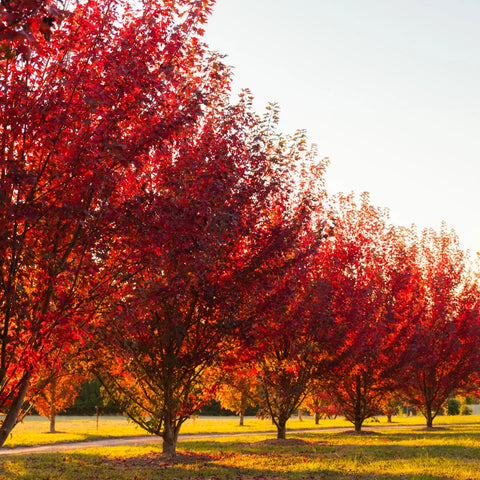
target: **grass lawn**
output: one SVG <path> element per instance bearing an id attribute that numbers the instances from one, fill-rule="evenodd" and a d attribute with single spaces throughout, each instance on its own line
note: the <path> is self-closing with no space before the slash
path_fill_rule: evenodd
<path id="1" fill-rule="evenodd" d="M 99 417 L 98 425 L 95 417 L 72 417 L 58 416 L 56 428 L 59 433 L 53 434 L 48 433 L 49 427 L 49 420 L 36 416 L 30 416 L 15 428 L 6 443 L 4 447 L 30 446 L 118 437 L 138 435 L 143 435 L 147 433 L 121 416 L 111 416 Z M 244 434 L 267 431 L 272 433 L 276 431 L 275 426 L 268 420 L 263 420 L 248 416 L 245 421 L 245 426 L 240 427 L 238 417 L 199 417 L 188 420 L 182 427 L 180 434 L 229 433 L 240 433 Z M 294 417 L 287 423 L 288 430 L 342 427 L 351 427 L 350 423 L 340 418 L 329 420 L 321 420 L 317 426 L 311 417 L 306 416 L 302 422 Z M 473 424 L 480 423 L 480 416 L 443 416 L 435 418 L 434 425 L 457 423 Z M 424 425 L 424 420 L 422 416 L 414 417 L 394 417 L 393 425 Z M 364 424 L 368 427 L 379 427 L 387 424 L 386 417 L 380 417 L 375 420 L 369 420 Z"/>
<path id="2" fill-rule="evenodd" d="M 173 463 L 161 453 L 161 445 L 149 445 L 137 447 L 106 447 L 51 454 L 20 455 L 0 457 L 0 479 L 90 480 L 101 479 L 138 480 L 176 479 L 235 480 L 293 479 L 351 479 L 362 480 L 413 479 L 444 480 L 451 479 L 476 480 L 480 478 L 480 418 L 475 416 L 439 417 L 436 424 L 454 423 L 461 424 L 427 431 L 417 427 L 387 430 L 385 418 L 368 424 L 375 432 L 363 435 L 351 435 L 335 432 L 308 432 L 299 434 L 287 433 L 287 441 L 276 441 L 271 421 L 247 418 L 245 427 L 238 426 L 238 419 L 205 417 L 189 421 L 181 433 L 240 432 L 246 434 L 238 437 L 222 437 L 179 441 L 177 458 Z M 60 418 L 57 426 L 64 434 L 48 434 L 48 421 L 31 416 L 16 429 L 8 445 L 39 444 L 131 435 L 144 435 L 142 431 L 121 417 L 100 417 L 97 431 L 95 418 L 76 417 Z M 307 416 L 303 422 L 291 418 L 288 424 L 289 429 L 309 429 L 318 427 Z M 423 417 L 399 418 L 395 419 L 395 425 L 423 424 Z M 342 419 L 331 421 L 322 421 L 320 427 L 348 426 Z M 249 434 L 260 431 L 272 432 L 254 436 Z"/>
<path id="3" fill-rule="evenodd" d="M 52 434 L 48 433 L 49 427 L 49 420 L 36 416 L 29 416 L 15 428 L 6 443 L 4 447 L 28 446 L 109 438 L 137 435 L 146 435 L 145 431 L 121 416 L 100 416 L 98 420 L 98 429 L 96 417 L 72 417 L 58 416 L 56 423 L 56 430 L 60 433 Z M 276 432 L 275 426 L 268 420 L 263 420 L 253 417 L 247 417 L 244 426 L 240 427 L 238 417 L 197 417 L 187 421 L 181 428 L 181 434 L 224 433 L 240 433 L 245 434 L 266 431 Z M 287 424 L 288 429 L 309 429 L 321 427 L 343 427 L 352 425 L 340 418 L 333 420 L 322 420 L 317 427 L 311 417 L 305 417 L 304 422 L 293 418 Z M 417 422 L 423 420 L 417 417 Z M 381 419 L 382 423 L 387 420 Z"/>
<path id="4" fill-rule="evenodd" d="M 404 479 L 445 480 L 450 479 L 474 480 L 480 478 L 480 425 L 451 426 L 433 431 L 425 431 L 418 428 L 398 429 L 382 429 L 383 425 L 377 424 L 376 433 L 365 435 L 349 435 L 342 433 L 313 433 L 291 434 L 286 441 L 276 441 L 272 435 L 229 437 L 180 441 L 177 461 L 172 463 L 161 454 L 161 444 L 138 447 L 114 447 L 79 450 L 55 454 L 12 456 L 0 458 L 0 478 L 4 480 L 15 479 L 82 480 L 110 479 L 129 480 L 192 479 L 217 480 L 223 479 L 242 480 L 290 479 L 332 479 L 381 480 Z"/>

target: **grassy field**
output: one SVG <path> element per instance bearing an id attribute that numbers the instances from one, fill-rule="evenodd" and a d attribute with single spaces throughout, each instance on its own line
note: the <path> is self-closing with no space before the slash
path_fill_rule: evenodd
<path id="1" fill-rule="evenodd" d="M 59 433 L 53 434 L 48 433 L 49 423 L 47 419 L 35 416 L 25 418 L 23 422 L 16 427 L 5 445 L 7 447 L 40 445 L 69 442 L 136 435 L 146 435 L 144 431 L 121 416 L 98 417 L 98 427 L 96 417 L 65 417 L 59 416 L 56 423 L 56 428 Z M 266 431 L 274 432 L 275 428 L 269 420 L 263 420 L 253 417 L 247 417 L 244 426 L 240 427 L 238 417 L 200 417 L 190 419 L 182 426 L 181 434 L 227 433 L 233 432 L 245 434 Z M 293 417 L 287 424 L 289 429 L 308 429 L 322 427 L 343 427 L 352 425 L 342 419 L 322 420 L 317 427 L 311 417 L 305 417 L 305 421 L 299 421 Z M 417 417 L 417 422 L 423 420 Z M 385 418 L 379 421 L 386 422 Z M 412 419 L 401 419 L 408 421 Z M 369 421 L 368 426 L 373 422 Z"/>
<path id="2" fill-rule="evenodd" d="M 47 419 L 35 416 L 25 418 L 23 422 L 16 427 L 5 444 L 5 447 L 11 447 L 41 445 L 89 440 L 137 435 L 146 435 L 144 431 L 121 416 L 114 416 L 98 417 L 98 427 L 96 417 L 58 417 L 56 428 L 59 433 L 53 434 L 48 433 L 49 423 Z M 274 433 L 276 429 L 269 420 L 263 420 L 253 417 L 247 417 L 244 426 L 240 427 L 238 417 L 199 417 L 190 419 L 182 426 L 181 434 L 232 433 L 239 433 L 246 434 L 265 431 Z M 317 426 L 311 417 L 304 417 L 304 421 L 300 421 L 294 417 L 287 424 L 288 430 L 345 427 L 352 427 L 350 423 L 341 418 L 330 420 L 321 420 Z M 436 418 L 434 424 L 438 425 L 455 423 L 466 424 L 473 424 L 480 423 L 480 416 L 444 416 Z M 421 425 L 425 423 L 422 416 L 415 417 L 394 417 L 393 425 Z M 385 416 L 374 420 L 369 420 L 364 424 L 368 427 L 374 427 L 388 425 Z"/>
<path id="3" fill-rule="evenodd" d="M 172 463 L 161 454 L 161 445 L 98 448 L 51 454 L 21 455 L 0 457 L 0 479 L 86 480 L 105 479 L 134 480 L 180 479 L 239 480 L 288 479 L 332 479 L 381 480 L 402 479 L 445 480 L 450 479 L 475 480 L 480 479 L 480 418 L 475 416 L 461 417 L 439 417 L 437 425 L 453 422 L 459 426 L 446 425 L 430 432 L 415 426 L 399 429 L 386 428 L 384 418 L 370 425 L 375 432 L 364 435 L 353 435 L 342 433 L 310 432 L 287 435 L 287 441 L 276 441 L 271 422 L 248 418 L 246 427 L 239 427 L 236 419 L 200 418 L 188 423 L 183 433 L 197 433 L 241 431 L 246 434 L 239 437 L 200 438 L 193 440 L 180 440 L 177 460 Z M 101 418 L 97 433 L 95 419 L 77 418 L 59 422 L 58 427 L 68 431 L 65 435 L 74 435 L 73 431 L 81 426 L 85 431 L 76 435 L 104 437 L 122 435 L 136 435 L 144 433 L 117 417 Z M 62 438 L 58 435 L 41 433 L 48 428 L 48 422 L 30 419 L 20 426 L 16 434 L 18 439 L 29 432 L 33 439 L 45 434 L 51 441 Z M 315 428 L 314 422 L 308 418 L 302 422 L 291 419 L 289 428 Z M 395 426 L 422 423 L 422 417 L 395 418 Z M 322 421 L 321 427 L 341 426 L 343 421 Z M 272 431 L 271 433 L 252 436 L 253 431 Z M 15 434 L 10 441 L 15 442 Z"/>

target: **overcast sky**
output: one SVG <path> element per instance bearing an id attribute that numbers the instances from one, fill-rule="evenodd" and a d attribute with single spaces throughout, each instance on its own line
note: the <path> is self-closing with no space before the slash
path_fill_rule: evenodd
<path id="1" fill-rule="evenodd" d="M 225 62 L 235 68 L 234 92 L 247 87 L 254 93 L 256 111 L 261 114 L 268 102 L 277 102 L 281 109 L 281 131 L 290 133 L 297 129 L 306 129 L 311 142 L 317 144 L 320 157 L 330 157 L 326 183 L 331 192 L 369 191 L 374 205 L 389 208 L 392 223 L 439 228 L 442 220 L 456 230 L 464 247 L 474 252 L 480 251 L 480 27 L 480 0 L 218 0 L 206 29 L 206 40 L 211 48 L 227 55 Z"/>

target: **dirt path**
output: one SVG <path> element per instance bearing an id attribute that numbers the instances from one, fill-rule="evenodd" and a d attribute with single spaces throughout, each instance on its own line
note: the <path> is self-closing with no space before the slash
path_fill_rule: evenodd
<path id="1" fill-rule="evenodd" d="M 144 436 L 134 436 L 86 441 L 26 447 L 16 447 L 12 448 L 6 447 L 0 449 L 0 456 L 31 454 L 42 453 L 55 453 L 80 449 L 104 447 L 115 446 L 136 446 L 162 443 L 162 439 L 158 436 L 146 435 Z M 179 443 L 186 440 L 204 439 L 221 437 L 256 436 L 267 436 L 275 438 L 275 432 L 269 431 L 261 432 L 237 433 L 187 434 L 180 434 L 178 439 Z M 331 428 L 306 429 L 288 430 L 287 435 L 291 434 L 306 433 L 332 433 L 352 430 L 348 427 L 333 427 Z M 413 425 L 386 425 L 370 425 L 362 428 L 366 431 L 380 429 L 397 429 L 423 427 L 423 424 Z"/>

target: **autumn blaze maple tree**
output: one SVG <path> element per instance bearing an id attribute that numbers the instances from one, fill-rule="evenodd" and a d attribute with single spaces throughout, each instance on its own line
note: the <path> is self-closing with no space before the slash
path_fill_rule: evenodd
<path id="1" fill-rule="evenodd" d="M 287 421 L 299 407 L 311 389 L 314 378 L 324 355 L 325 345 L 318 341 L 322 331 L 329 329 L 321 316 L 313 318 L 303 312 L 303 301 L 309 301 L 308 296 L 300 296 L 305 292 L 299 277 L 290 277 L 286 283 L 284 278 L 278 281 L 274 294 L 260 303 L 264 313 L 253 326 L 253 338 L 250 346 L 252 358 L 260 384 L 260 405 L 263 414 L 271 418 L 277 429 L 277 438 L 285 439 Z M 296 288 L 292 281 L 298 284 Z"/>
<path id="2" fill-rule="evenodd" d="M 211 388 L 214 393 L 214 397 L 220 404 L 222 408 L 229 410 L 239 416 L 239 425 L 244 427 L 244 418 L 246 411 L 249 407 L 258 407 L 259 403 L 259 380 L 256 374 L 254 365 L 244 361 L 242 353 L 243 349 L 241 343 L 232 335 L 230 347 L 224 345 L 222 349 L 222 359 L 217 365 L 210 367 L 206 370 L 203 382 L 207 388 Z"/>
<path id="3" fill-rule="evenodd" d="M 353 423 L 356 431 L 360 431 L 364 420 L 379 413 L 381 400 L 384 393 L 394 388 L 397 371 L 401 357 L 402 339 L 402 325 L 395 321 L 388 307 L 392 269 L 396 268 L 393 253 L 394 236 L 382 212 L 372 206 L 365 195 L 357 201 L 354 197 L 339 197 L 337 205 L 338 213 L 332 238 L 323 245 L 316 274 L 325 278 L 329 285 L 327 307 L 334 320 L 331 326 L 329 342 L 333 359 L 330 368 L 322 370 L 318 378 L 328 393 L 340 406 L 347 420 Z"/>
<path id="4" fill-rule="evenodd" d="M 174 142 L 151 154 L 151 163 L 145 171 L 145 191 L 129 204 L 124 216 L 124 248 L 130 258 L 137 257 L 142 269 L 119 294 L 98 330 L 106 349 L 99 371 L 106 390 L 121 406 L 130 418 L 152 433 L 163 436 L 165 453 L 174 454 L 181 424 L 202 406 L 206 393 L 201 375 L 207 367 L 218 363 L 234 338 L 249 325 L 243 314 L 245 301 L 260 285 L 261 281 L 272 268 L 270 260 L 280 257 L 288 242 L 295 241 L 295 235 L 280 221 L 284 207 L 293 187 L 286 182 L 289 157 L 280 158 L 269 151 L 267 128 L 250 110 L 250 99 L 246 93 L 237 105 L 219 104 L 205 111 L 201 120 L 184 135 L 179 135 Z"/>
<path id="5" fill-rule="evenodd" d="M 137 173 L 153 150 L 160 151 L 175 142 L 174 137 L 194 122 L 222 86 L 226 76 L 218 72 L 220 64 L 214 56 L 208 55 L 198 39 L 211 2 L 177 1 L 124 2 L 119 0 L 77 2 L 71 13 L 52 34 L 49 42 L 44 41 L 27 57 L 20 55 L 4 55 L 0 59 L 0 410 L 5 414 L 0 431 L 0 446 L 4 442 L 22 412 L 26 392 L 46 359 L 59 349 L 83 338 L 89 320 L 107 297 L 107 290 L 129 276 L 134 268 L 119 252 L 113 253 L 116 218 L 123 204 L 141 192 L 144 181 Z M 21 2 L 2 2 L 2 16 L 7 7 Z M 12 28 L 11 20 L 2 18 Z"/>
<path id="6" fill-rule="evenodd" d="M 263 387 L 263 408 L 277 425 L 279 438 L 285 436 L 285 423 L 314 385 L 320 384 L 359 431 L 364 420 L 377 413 L 388 395 L 400 390 L 424 413 L 429 427 L 447 396 L 466 388 L 480 367 L 476 343 L 479 333 L 479 280 L 468 272 L 465 257 L 451 233 L 427 231 L 420 236 L 387 226 L 385 217 L 364 198 L 358 206 L 351 197 L 339 197 L 337 215 L 324 208 L 323 162 L 315 162 L 302 131 L 289 138 L 276 133 L 277 109 L 271 105 L 263 121 L 251 112 L 251 97 L 244 93 L 237 104 L 228 103 L 230 70 L 200 40 L 213 0 L 81 0 L 71 3 L 58 0 L 0 0 L 0 379 L 0 447 L 28 407 L 28 398 L 35 398 L 52 374 L 51 367 L 74 343 L 96 352 L 95 368 L 107 391 L 136 423 L 164 438 L 164 451 L 174 455 L 180 426 L 216 390 L 206 388 L 201 377 L 206 368 L 222 363 L 235 341 L 243 350 L 238 362 L 254 362 L 248 370 Z"/>
<path id="7" fill-rule="evenodd" d="M 298 169 L 296 174 L 298 183 L 293 190 L 294 198 L 287 203 L 279 221 L 292 236 L 293 241 L 283 247 L 280 255 L 269 259 L 272 275 L 266 275 L 246 299 L 247 308 L 243 312 L 250 324 L 250 333 L 244 340 L 244 357 L 243 362 L 252 363 L 260 385 L 261 412 L 270 418 L 277 428 L 278 439 L 284 439 L 286 435 L 286 423 L 295 410 L 299 407 L 308 392 L 316 370 L 323 359 L 325 345 L 318 338 L 329 329 L 322 310 L 312 313 L 309 295 L 311 291 L 310 266 L 316 248 L 328 237 L 331 226 L 324 205 L 326 196 L 323 183 L 324 163 L 315 161 L 309 151 L 302 157 L 301 150 L 294 155 Z M 300 145 L 303 137 L 286 138 L 285 146 L 289 140 Z"/>
<path id="8" fill-rule="evenodd" d="M 83 362 L 79 348 L 85 349 L 85 342 L 66 342 L 62 349 L 56 349 L 46 356 L 31 382 L 25 399 L 26 403 L 42 416 L 48 418 L 50 422 L 50 433 L 56 433 L 56 419 L 58 414 L 64 412 L 73 405 L 83 384 L 92 378 L 88 370 L 88 365 Z"/>
<path id="9" fill-rule="evenodd" d="M 82 383 L 86 382 L 86 377 L 79 373 L 69 371 L 68 367 L 61 368 L 53 366 L 48 370 L 44 368 L 38 373 L 40 385 L 33 385 L 31 390 L 38 390 L 38 394 L 30 398 L 27 396 L 28 402 L 33 405 L 35 409 L 41 416 L 48 417 L 50 424 L 50 433 L 57 433 L 56 428 L 56 419 L 57 415 L 73 405 L 75 400 L 79 393 Z"/>
<path id="10" fill-rule="evenodd" d="M 419 278 L 417 290 L 405 299 L 405 307 L 416 312 L 415 321 L 410 324 L 407 361 L 403 386 L 403 392 L 411 404 L 418 408 L 425 417 L 427 427 L 432 427 L 434 419 L 448 398 L 458 393 L 472 389 L 472 380 L 479 370 L 478 340 L 480 333 L 480 301 L 478 279 L 469 269 L 466 256 L 459 246 L 457 236 L 444 227 L 438 232 L 431 229 L 418 234 L 414 232 L 408 232 L 406 247 L 408 254 L 413 257 L 419 268 Z"/>
<path id="11" fill-rule="evenodd" d="M 327 419 L 335 418 L 343 413 L 340 406 L 335 401 L 325 390 L 321 382 L 314 381 L 312 386 L 301 406 L 314 415 L 315 424 L 319 424 L 319 420 L 323 418 L 329 418 Z"/>
<path id="12" fill-rule="evenodd" d="M 241 369 L 234 372 L 223 372 L 217 376 L 220 381 L 215 391 L 215 398 L 220 404 L 222 408 L 232 411 L 239 416 L 239 426 L 244 426 L 245 422 L 245 416 L 246 412 L 249 407 L 258 407 L 260 401 L 259 396 L 259 386 L 257 376 L 248 370 L 242 372 Z"/>

